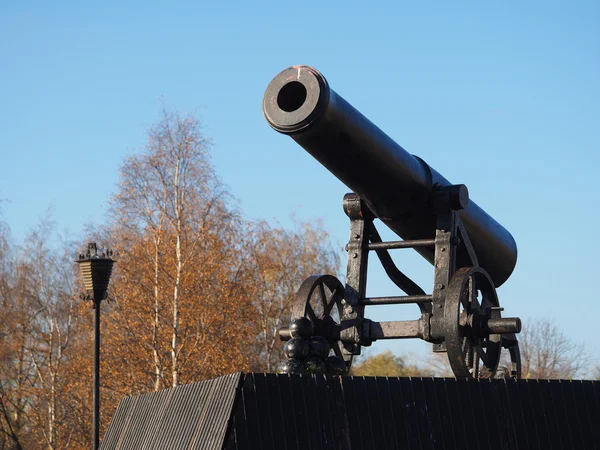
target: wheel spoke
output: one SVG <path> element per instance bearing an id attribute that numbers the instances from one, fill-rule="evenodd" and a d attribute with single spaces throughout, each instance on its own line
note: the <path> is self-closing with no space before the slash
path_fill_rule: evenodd
<path id="1" fill-rule="evenodd" d="M 482 295 L 481 304 L 483 310 L 486 306 L 492 306 L 490 303 L 488 296 L 485 291 L 482 291 Z"/>
<path id="2" fill-rule="evenodd" d="M 493 300 L 493 296 L 490 295 L 489 292 L 482 291 L 482 307 L 490 307 L 499 306 L 496 304 L 494 304 Z"/>
<path id="3" fill-rule="evenodd" d="M 474 350 L 473 367 L 473 377 L 475 378 L 479 378 L 479 363 L 481 354 L 477 346 L 476 348 L 475 346 Z"/>
<path id="4" fill-rule="evenodd" d="M 473 350 L 470 339 L 466 338 L 465 340 L 466 344 L 465 359 L 465 364 L 468 369 L 472 366 L 474 353 Z"/>
<path id="5" fill-rule="evenodd" d="M 469 292 L 469 301 L 471 304 L 476 303 L 477 290 L 475 285 L 474 276 L 470 276 L 468 280 Z"/>
<path id="6" fill-rule="evenodd" d="M 306 306 L 306 312 L 313 323 L 316 323 L 317 321 L 317 316 L 316 316 L 314 311 L 311 306 L 310 303 L 307 303 Z"/>
<path id="7" fill-rule="evenodd" d="M 324 283 L 320 283 L 319 286 L 319 290 L 322 306 L 323 304 L 323 308 L 324 314 L 327 314 L 327 303 L 326 299 L 325 288 Z"/>
<path id="8" fill-rule="evenodd" d="M 343 359 L 343 355 L 340 347 L 341 343 L 338 341 L 339 342 L 335 342 L 332 346 L 333 352 L 334 350 L 335 355 Z"/>
<path id="9" fill-rule="evenodd" d="M 333 308 L 334 305 L 335 307 L 336 299 L 334 298 L 332 298 L 330 302 L 327 305 L 325 309 L 325 314 L 329 316 Z"/>
<path id="10" fill-rule="evenodd" d="M 465 290 L 461 296 L 460 295 L 459 311 L 459 313 L 462 306 L 462 310 L 466 311 L 470 311 L 470 305 L 471 307 L 470 300 L 471 296 L 470 291 L 470 284 L 468 284 L 465 288 Z"/>
<path id="11" fill-rule="evenodd" d="M 492 369 L 489 364 L 489 360 L 487 352 L 483 351 L 483 349 L 482 348 L 478 348 L 478 352 L 481 359 L 486 368 L 490 369 L 491 370 Z"/>
<path id="12" fill-rule="evenodd" d="M 478 290 L 476 284 L 475 277 L 474 275 L 470 277 L 469 278 L 469 301 L 471 309 L 471 311 L 479 309 L 478 292 Z"/>
<path id="13" fill-rule="evenodd" d="M 332 293 L 331 298 L 325 309 L 325 313 L 326 315 L 330 315 L 330 313 L 333 307 L 336 303 L 337 297 L 337 287 Z"/>

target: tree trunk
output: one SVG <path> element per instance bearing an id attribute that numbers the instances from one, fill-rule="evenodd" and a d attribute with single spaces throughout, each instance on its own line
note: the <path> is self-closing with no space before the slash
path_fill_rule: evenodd
<path id="1" fill-rule="evenodd" d="M 173 291 L 173 321 L 172 344 L 172 385 L 176 387 L 179 383 L 179 361 L 178 357 L 179 345 L 179 332 L 180 310 L 179 306 L 181 283 L 181 278 L 183 265 L 181 244 L 182 230 L 182 217 L 183 199 L 181 198 L 183 194 L 180 184 L 180 169 L 181 159 L 178 159 L 175 172 L 174 185 L 176 225 L 176 272 L 175 283 Z"/>
<path id="2" fill-rule="evenodd" d="M 161 367 L 158 349 L 158 331 L 160 323 L 159 308 L 159 252 L 160 238 L 155 241 L 154 268 L 154 319 L 152 335 L 155 381 L 154 382 L 154 390 L 156 391 L 160 390 L 161 384 Z"/>

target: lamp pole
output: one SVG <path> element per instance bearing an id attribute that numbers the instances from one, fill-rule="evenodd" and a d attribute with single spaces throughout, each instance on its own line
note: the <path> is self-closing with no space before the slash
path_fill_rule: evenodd
<path id="1" fill-rule="evenodd" d="M 86 252 L 79 255 L 77 261 L 84 284 L 86 292 L 83 296 L 86 300 L 90 300 L 93 302 L 94 314 L 94 350 L 93 373 L 93 450 L 97 450 L 99 446 L 100 402 L 100 307 L 101 301 L 107 297 L 107 291 L 114 261 L 111 257 L 113 252 L 107 248 L 103 251 L 99 249 L 96 243 L 89 243 Z"/>

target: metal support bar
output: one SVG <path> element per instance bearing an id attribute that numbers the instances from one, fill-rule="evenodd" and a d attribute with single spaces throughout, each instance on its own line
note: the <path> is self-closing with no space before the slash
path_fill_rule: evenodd
<path id="1" fill-rule="evenodd" d="M 385 242 L 369 243 L 369 250 L 382 249 L 399 249 L 406 248 L 429 247 L 435 247 L 435 239 L 425 239 L 421 240 L 413 240 L 393 241 Z"/>
<path id="2" fill-rule="evenodd" d="M 385 339 L 414 338 L 422 338 L 423 334 L 420 320 L 414 320 L 410 321 L 400 321 L 378 322 L 370 322 L 370 337 L 372 340 Z"/>
<path id="3" fill-rule="evenodd" d="M 94 299 L 94 350 L 93 373 L 93 449 L 96 450 L 99 448 L 100 406 L 100 306 L 101 300 Z"/>
<path id="4" fill-rule="evenodd" d="M 342 323 L 354 324 L 341 330 L 341 339 L 345 344 L 342 352 L 347 355 L 360 355 L 360 345 L 370 345 L 370 341 L 363 339 L 360 326 L 354 326 L 360 323 L 364 315 L 364 307 L 361 300 L 365 297 L 367 277 L 368 258 L 369 254 L 368 247 L 369 237 L 371 233 L 373 216 L 361 199 L 355 194 L 345 194 L 343 204 L 344 210 L 350 219 L 350 237 L 346 248 L 348 252 L 348 261 L 344 296 L 345 304 L 340 319 Z"/>
<path id="5" fill-rule="evenodd" d="M 444 309 L 446 289 L 455 270 L 456 260 L 456 241 L 456 229 L 457 215 L 455 211 L 439 212 L 437 218 L 436 241 L 434 263 L 434 283 L 432 308 L 431 331 L 430 337 L 435 344 L 443 344 L 443 340 L 445 335 L 444 324 Z M 436 350 L 442 350 L 441 346 Z"/>
<path id="6" fill-rule="evenodd" d="M 427 302 L 431 302 L 433 297 L 432 295 L 411 295 L 409 296 L 400 296 L 378 297 L 365 298 L 361 301 L 363 305 L 380 305 L 403 304 L 407 304 Z"/>
<path id="7" fill-rule="evenodd" d="M 460 220 L 457 223 L 457 230 L 462 237 L 461 243 L 468 255 L 471 262 L 471 266 L 476 267 L 474 266 L 479 266 L 478 260 L 470 240 L 467 232 L 464 226 Z"/>

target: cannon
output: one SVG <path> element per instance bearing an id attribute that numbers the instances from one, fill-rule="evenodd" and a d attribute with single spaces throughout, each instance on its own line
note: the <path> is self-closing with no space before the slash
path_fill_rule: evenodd
<path id="1" fill-rule="evenodd" d="M 489 378 L 496 375 L 502 347 L 510 351 L 512 376 L 520 377 L 520 361 L 517 335 L 521 329 L 521 319 L 502 317 L 496 289 L 508 279 L 516 265 L 517 250 L 513 235 L 471 200 L 466 185 L 451 183 L 419 157 L 410 154 L 329 87 L 327 80 L 319 71 L 307 66 L 293 66 L 281 72 L 269 84 L 263 97 L 263 113 L 270 126 L 277 131 L 289 136 L 353 191 L 344 197 L 343 207 L 350 220 L 350 237 L 347 245 L 348 261 L 345 285 L 331 275 L 310 276 L 301 286 L 294 302 L 292 316 L 310 321 L 310 334 L 301 323 L 299 335 L 289 326 L 278 331 L 282 340 L 302 339 L 314 335 L 328 340 L 335 358 L 344 359 L 346 371 L 361 348 L 381 339 L 419 338 L 432 343 L 434 352 L 447 352 L 451 367 L 457 377 Z M 396 267 L 388 250 L 412 248 L 432 264 L 434 273 L 431 293 L 427 293 Z M 366 298 L 368 258 L 370 251 L 375 252 L 388 276 L 407 295 Z M 367 305 L 417 304 L 421 315 L 417 320 L 377 322 L 365 318 L 364 310 Z M 383 243 L 375 225 L 376 218 L 396 233 L 401 240 Z M 288 364 L 286 370 L 299 370 L 300 365 Z"/>

